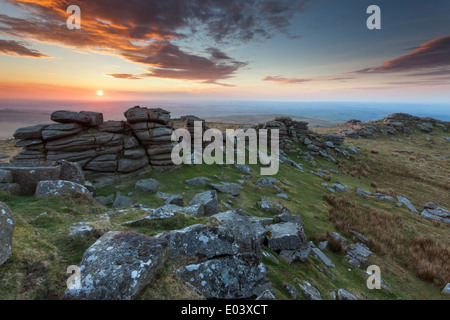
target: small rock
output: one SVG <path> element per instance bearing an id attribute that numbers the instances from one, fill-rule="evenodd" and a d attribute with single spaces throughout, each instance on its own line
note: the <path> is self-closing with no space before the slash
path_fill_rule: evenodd
<path id="1" fill-rule="evenodd" d="M 338 300 L 357 300 L 357 298 L 352 294 L 346 290 L 344 289 L 339 289 L 337 293 Z"/>
<path id="2" fill-rule="evenodd" d="M 161 185 L 157 180 L 150 178 L 152 179 L 147 179 L 138 181 L 136 184 L 134 188 L 134 190 L 138 191 L 147 192 L 156 192 L 161 186 Z"/>
<path id="3" fill-rule="evenodd" d="M 311 300 L 323 300 L 321 296 L 320 292 L 316 287 L 312 286 L 309 282 L 305 281 L 303 281 L 303 284 L 299 284 L 300 287 L 303 293 Z"/>

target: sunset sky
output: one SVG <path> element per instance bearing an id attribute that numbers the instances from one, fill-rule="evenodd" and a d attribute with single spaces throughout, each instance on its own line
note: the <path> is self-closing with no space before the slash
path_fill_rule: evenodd
<path id="1" fill-rule="evenodd" d="M 282 1 L 258 0 L 166 0 L 162 1 L 134 0 L 81 0 L 0 0 L 0 99 L 147 99 L 241 99 L 303 101 L 397 101 L 450 102 L 450 0 L 421 1 L 391 0 L 286 0 Z M 367 6 L 377 4 L 381 9 L 382 30 L 367 30 Z M 70 15 L 66 12 L 68 5 L 78 5 L 81 9 L 81 30 L 69 30 L 65 22 Z"/>

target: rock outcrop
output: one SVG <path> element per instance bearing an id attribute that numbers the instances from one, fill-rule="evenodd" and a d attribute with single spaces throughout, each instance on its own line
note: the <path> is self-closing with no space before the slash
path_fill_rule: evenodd
<path id="1" fill-rule="evenodd" d="M 337 134 L 352 138 L 378 138 L 384 135 L 407 134 L 415 132 L 423 132 L 430 133 L 439 128 L 444 131 L 448 131 L 450 127 L 450 123 L 449 122 L 437 120 L 429 117 L 418 117 L 403 113 L 394 113 L 382 119 L 383 120 L 362 122 L 358 120 L 351 120 L 344 124 L 345 129 L 338 130 Z"/>
<path id="2" fill-rule="evenodd" d="M 19 129 L 13 134 L 17 141 L 16 146 L 24 148 L 10 163 L 16 167 L 52 167 L 57 166 L 57 162 L 63 160 L 79 164 L 89 181 L 100 187 L 111 185 L 126 178 L 149 172 L 152 168 L 158 170 L 169 170 L 175 167 L 171 160 L 171 152 L 174 144 L 171 140 L 173 125 L 168 111 L 158 108 L 146 108 L 134 107 L 123 113 L 128 121 L 103 121 L 103 114 L 94 112 L 74 112 L 62 110 L 53 113 L 50 118 L 57 123 L 48 125 L 40 125 Z"/>

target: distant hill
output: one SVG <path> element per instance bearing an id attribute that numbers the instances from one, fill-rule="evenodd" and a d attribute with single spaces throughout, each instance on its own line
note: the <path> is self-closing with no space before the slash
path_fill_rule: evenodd
<path id="1" fill-rule="evenodd" d="M 272 114 L 257 114 L 253 115 L 233 115 L 227 116 L 207 117 L 203 118 L 209 122 L 218 122 L 242 124 L 251 124 L 262 123 L 267 121 L 272 120 L 276 117 L 286 117 L 286 115 Z M 347 121 L 343 120 L 334 120 L 330 119 L 318 118 L 295 116 L 287 116 L 297 121 L 303 121 L 307 122 L 310 127 L 318 126 L 323 127 L 330 127 L 342 125 Z"/>

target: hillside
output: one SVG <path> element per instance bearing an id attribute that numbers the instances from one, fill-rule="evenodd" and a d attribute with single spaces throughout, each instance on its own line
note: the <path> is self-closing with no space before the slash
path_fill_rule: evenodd
<path id="1" fill-rule="evenodd" d="M 275 298 L 281 300 L 301 300 L 317 298 L 317 291 L 322 299 L 335 299 L 344 289 L 359 299 L 380 300 L 410 299 L 425 300 L 450 300 L 450 295 L 441 292 L 450 280 L 450 224 L 425 218 L 411 211 L 405 204 L 399 205 L 398 195 L 405 196 L 420 213 L 425 203 L 434 202 L 442 208 L 450 209 L 450 160 L 448 134 L 439 127 L 428 133 L 416 131 L 405 134 L 388 135 L 373 139 L 346 138 L 343 147 L 359 149 L 356 153 L 337 157 L 335 163 L 326 158 L 308 156 L 309 150 L 303 143 L 288 141 L 286 157 L 299 166 L 283 161 L 272 185 L 261 185 L 260 165 L 249 165 L 250 172 L 243 172 L 242 168 L 231 165 L 184 165 L 170 172 L 153 171 L 123 181 L 115 185 L 96 189 L 96 196 L 115 199 L 118 192 L 132 200 L 133 206 L 111 208 L 111 201 L 104 206 L 90 196 L 79 194 L 38 198 L 31 196 L 16 196 L 0 191 L 0 202 L 4 202 L 11 210 L 15 221 L 12 256 L 0 267 L 0 299 L 62 299 L 66 288 L 67 266 L 79 265 L 86 251 L 101 236 L 109 231 L 132 232 L 150 236 L 199 224 L 210 227 L 222 226 L 223 222 L 214 217 L 189 215 L 179 210 L 166 219 L 142 219 L 148 216 L 149 208 L 161 208 L 171 194 L 182 196 L 182 206 L 186 206 L 197 194 L 213 189 L 207 182 L 206 186 L 187 184 L 187 180 L 200 177 L 209 178 L 211 183 L 235 184 L 240 187 L 237 193 L 217 192 L 219 212 L 241 209 L 250 217 L 269 218 L 271 225 L 276 225 L 275 217 L 281 213 L 301 217 L 301 226 L 313 249 L 323 253 L 329 261 L 319 254 L 310 253 L 303 262 L 295 261 L 291 263 L 270 245 L 271 234 L 266 234 L 260 250 L 263 264 L 268 270 L 266 277 Z M 133 299 L 203 299 L 202 295 L 173 271 L 178 270 L 186 264 L 185 258 L 174 257 L 166 259 L 162 271 Z M 371 253 L 360 267 L 345 257 L 350 248 L 363 243 Z M 371 265 L 380 266 L 382 289 L 368 289 L 366 269 Z M 69 230 L 78 222 L 91 222 L 92 232 L 82 237 L 72 237 Z M 138 181 L 153 178 L 161 184 L 154 192 L 136 191 L 135 186 Z M 313 128 L 320 134 L 334 133 L 343 127 Z M 12 153 L 11 141 L 3 141 L 0 153 Z M 262 197 L 274 206 L 268 210 L 261 206 Z M 206 123 L 212 128 L 218 125 Z"/>

